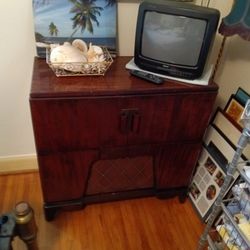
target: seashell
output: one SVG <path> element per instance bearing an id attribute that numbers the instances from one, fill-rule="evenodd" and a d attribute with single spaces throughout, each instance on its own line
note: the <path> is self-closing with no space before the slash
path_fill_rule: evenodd
<path id="1" fill-rule="evenodd" d="M 105 59 L 104 55 L 99 55 L 101 56 L 98 55 L 94 55 L 96 56 L 88 57 L 88 62 L 101 62 L 105 61 Z"/>
<path id="2" fill-rule="evenodd" d="M 103 56 L 103 51 L 101 47 L 94 45 L 91 44 L 93 43 L 90 43 L 88 53 L 87 51 L 88 62 L 100 62 L 100 58 L 99 58 L 102 54 Z"/>
<path id="3" fill-rule="evenodd" d="M 66 46 L 71 46 L 71 43 L 69 42 L 64 42 L 63 45 Z"/>
<path id="4" fill-rule="evenodd" d="M 99 56 L 99 62 L 101 62 L 105 61 L 105 58 L 103 54 Z"/>
<path id="5" fill-rule="evenodd" d="M 83 40 L 79 39 L 75 39 L 72 43 L 73 46 L 77 48 L 81 51 L 85 53 L 89 50 L 88 49 L 87 45 Z"/>
<path id="6" fill-rule="evenodd" d="M 91 63 L 95 62 L 99 62 L 99 57 L 97 56 L 90 56 L 92 57 L 88 57 L 88 62 L 92 62 Z"/>
<path id="7" fill-rule="evenodd" d="M 54 67 L 61 68 L 63 68 L 74 72 L 78 72 L 81 71 L 81 63 L 83 63 L 87 62 L 87 58 L 86 58 L 84 53 L 69 43 L 65 43 L 53 49 L 52 50 L 50 56 L 50 60 Z M 66 64 L 69 64 L 70 62 L 70 67 Z"/>
<path id="8" fill-rule="evenodd" d="M 51 50 L 61 45 L 59 44 L 50 44 L 50 48 Z"/>
<path id="9" fill-rule="evenodd" d="M 101 55 L 103 55 L 103 51 L 101 47 L 94 45 L 92 45 L 92 49 L 94 50 L 96 54 L 100 56 Z"/>
<path id="10" fill-rule="evenodd" d="M 94 57 L 95 57 L 96 54 L 93 48 L 92 47 L 92 43 L 90 43 L 89 48 L 89 50 L 87 52 L 87 56 L 88 60 Z"/>
<path id="11" fill-rule="evenodd" d="M 95 55 L 102 55 L 103 53 L 103 51 L 101 47 L 94 45 L 91 44 L 93 43 L 90 43 L 88 53 L 88 55 L 92 56 Z"/>

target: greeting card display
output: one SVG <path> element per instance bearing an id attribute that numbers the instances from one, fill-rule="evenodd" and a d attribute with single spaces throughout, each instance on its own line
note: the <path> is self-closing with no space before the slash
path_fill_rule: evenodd
<path id="1" fill-rule="evenodd" d="M 224 172 L 219 166 L 214 159 L 204 147 L 199 163 L 198 168 L 194 177 L 192 183 L 190 187 L 189 197 L 190 197 L 198 212 L 203 219 L 205 218 L 209 210 L 213 204 L 219 193 L 221 185 L 223 184 L 225 176 Z"/>
<path id="2" fill-rule="evenodd" d="M 226 174 L 227 168 L 228 163 L 231 162 L 232 158 L 234 154 L 234 150 L 230 144 L 220 135 L 216 129 L 211 126 L 209 126 L 205 136 L 203 149 L 200 157 L 198 163 L 197 169 L 191 184 L 190 189 L 189 196 L 196 209 L 203 220 L 205 220 L 210 215 L 211 208 L 219 194 L 221 188 L 224 182 Z M 235 173 L 233 179 L 236 180 L 239 174 Z"/>

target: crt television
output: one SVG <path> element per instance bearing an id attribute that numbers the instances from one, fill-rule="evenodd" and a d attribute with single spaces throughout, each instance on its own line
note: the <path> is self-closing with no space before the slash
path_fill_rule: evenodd
<path id="1" fill-rule="evenodd" d="M 142 2 L 139 7 L 137 21 L 134 56 L 134 61 L 137 66 L 142 69 L 153 72 L 180 78 L 191 79 L 199 78 L 202 74 L 206 63 L 209 51 L 214 39 L 220 15 L 219 11 L 215 9 L 195 5 L 189 3 L 164 1 L 165 2 Z"/>

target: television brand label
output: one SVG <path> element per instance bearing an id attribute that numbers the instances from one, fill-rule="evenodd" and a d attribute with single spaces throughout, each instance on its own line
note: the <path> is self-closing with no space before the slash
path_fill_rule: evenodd
<path id="1" fill-rule="evenodd" d="M 169 69 L 171 67 L 168 65 L 164 65 L 163 63 L 162 67 L 165 68 Z"/>

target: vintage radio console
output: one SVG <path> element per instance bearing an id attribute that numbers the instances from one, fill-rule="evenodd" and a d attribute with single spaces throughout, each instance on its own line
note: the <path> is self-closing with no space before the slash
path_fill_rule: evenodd
<path id="1" fill-rule="evenodd" d="M 87 77 L 56 77 L 43 59 L 35 58 L 30 98 L 30 105 L 44 202 L 45 214 L 47 221 L 53 219 L 56 212 L 62 208 L 68 208 L 83 207 L 89 203 L 156 195 L 162 197 L 180 195 L 181 201 L 186 196 L 188 186 L 202 146 L 202 139 L 210 117 L 218 89 L 217 85 L 212 82 L 205 86 L 195 85 L 168 80 L 159 86 L 131 75 L 124 65 L 132 58 L 126 57 L 117 57 L 105 76 Z"/>

